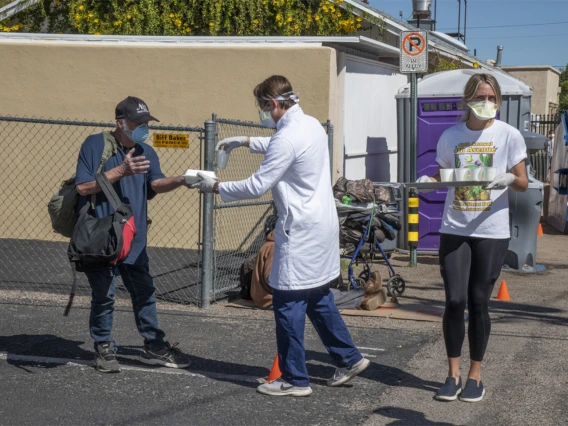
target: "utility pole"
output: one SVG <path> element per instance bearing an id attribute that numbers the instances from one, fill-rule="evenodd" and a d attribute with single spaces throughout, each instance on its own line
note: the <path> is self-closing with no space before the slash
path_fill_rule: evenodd
<path id="1" fill-rule="evenodd" d="M 467 24 L 467 0 L 464 0 L 465 11 L 464 14 L 464 35 L 463 40 L 464 38 L 464 44 L 466 44 L 466 40 Z"/>
<path id="2" fill-rule="evenodd" d="M 434 30 L 438 29 L 437 28 L 437 0 L 434 0 Z"/>

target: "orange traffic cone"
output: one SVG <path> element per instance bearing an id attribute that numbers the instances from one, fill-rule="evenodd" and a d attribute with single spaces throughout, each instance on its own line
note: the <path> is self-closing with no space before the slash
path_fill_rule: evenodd
<path id="1" fill-rule="evenodd" d="M 541 224 L 539 223 L 537 231 L 537 236 L 543 236 L 544 234 L 543 229 Z"/>
<path id="2" fill-rule="evenodd" d="M 269 374 L 268 378 L 266 379 L 266 383 L 270 382 L 279 378 L 283 375 L 282 374 L 279 368 L 279 363 L 278 354 L 277 354 L 274 360 L 273 365 Z"/>
<path id="3" fill-rule="evenodd" d="M 511 299 L 507 288 L 506 281 L 502 280 L 498 294 L 496 299 L 499 300 L 506 301 L 510 301 Z"/>

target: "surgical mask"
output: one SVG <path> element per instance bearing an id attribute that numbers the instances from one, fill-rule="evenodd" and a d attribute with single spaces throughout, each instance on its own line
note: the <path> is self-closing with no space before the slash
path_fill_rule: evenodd
<path id="1" fill-rule="evenodd" d="M 485 100 L 487 101 L 473 102 L 468 103 L 469 108 L 471 109 L 477 119 L 484 121 L 490 120 L 495 118 L 498 108 L 496 104 L 492 102 Z"/>
<path id="2" fill-rule="evenodd" d="M 261 109 L 259 112 L 260 120 L 262 126 L 273 129 L 277 127 L 276 123 L 272 117 L 271 112 L 272 111 L 265 111 Z"/>
<path id="3" fill-rule="evenodd" d="M 127 137 L 133 141 L 133 142 L 141 144 L 146 142 L 149 136 L 149 130 L 148 125 L 142 124 L 135 128 L 134 130 L 130 130 L 126 122 L 127 121 L 123 121 L 123 127 L 124 125 L 123 131 Z"/>
<path id="4" fill-rule="evenodd" d="M 265 111 L 261 109 L 259 113 L 261 123 L 264 127 L 273 128 L 277 127 L 276 123 L 272 117 L 270 111 Z M 300 99 L 299 98 L 299 93 L 288 92 L 284 94 L 273 98 L 266 97 L 262 97 L 263 100 L 268 101 L 271 99 L 278 101 L 282 101 L 291 100 L 295 103 L 299 103 Z"/>

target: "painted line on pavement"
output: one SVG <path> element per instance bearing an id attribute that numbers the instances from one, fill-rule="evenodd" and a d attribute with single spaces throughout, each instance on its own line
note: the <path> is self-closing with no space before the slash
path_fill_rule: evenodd
<path id="1" fill-rule="evenodd" d="M 240 382 L 245 382 L 259 384 L 264 383 L 264 379 L 252 376 L 240 375 L 232 375 L 219 373 L 198 371 L 193 372 L 185 369 L 175 369 L 164 367 L 141 367 L 124 364 L 120 365 L 121 370 L 137 371 L 166 374 L 183 375 L 192 377 L 207 378 L 217 380 L 222 380 Z M 9 361 L 34 362 L 40 364 L 54 364 L 72 366 L 85 366 L 92 367 L 92 361 L 76 359 L 56 358 L 11 354 L 4 352 L 0 352 L 0 360 Z"/>
<path id="2" fill-rule="evenodd" d="M 365 347 L 356 347 L 360 350 L 364 350 L 381 351 L 385 351 L 387 350 L 379 348 Z"/>

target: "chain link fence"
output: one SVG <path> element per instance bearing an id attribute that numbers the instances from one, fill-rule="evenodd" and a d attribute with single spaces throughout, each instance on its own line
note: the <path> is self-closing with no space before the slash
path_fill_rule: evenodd
<path id="1" fill-rule="evenodd" d="M 0 144 L 3 155 L 3 165 L 0 176 L 4 189 L 0 194 L 2 208 L 0 212 L 0 289 L 68 293 L 72 280 L 72 272 L 66 252 L 69 240 L 53 232 L 47 209 L 47 204 L 62 182 L 74 174 L 79 150 L 87 136 L 112 129 L 115 123 L 42 119 L 0 116 Z M 159 195 L 148 204 L 148 215 L 152 222 L 148 236 L 148 251 L 150 259 L 150 270 L 155 282 L 159 299 L 183 303 L 195 303 L 200 297 L 201 273 L 200 269 L 201 197 L 197 192 L 181 188 L 173 192 Z M 163 172 L 168 176 L 181 175 L 187 168 L 202 169 L 202 128 L 176 126 L 152 126 L 148 144 L 152 146 L 154 140 L 179 140 L 187 142 L 186 148 L 156 148 Z M 78 274 L 78 294 L 90 294 L 90 289 L 84 274 Z M 117 283 L 117 296 L 128 296 L 120 279 Z"/>
<path id="2" fill-rule="evenodd" d="M 81 144 L 90 135 L 114 129 L 114 123 L 27 118 L 23 117 L 0 116 L 0 146 L 4 155 L 4 165 L 0 174 L 5 189 L 0 195 L 3 208 L 0 212 L 0 290 L 38 291 L 68 294 L 72 280 L 72 271 L 67 255 L 68 239 L 53 232 L 46 205 L 62 183 L 74 174 Z M 158 299 L 185 304 L 199 304 L 206 309 L 212 300 L 218 299 L 239 288 L 240 268 L 244 260 L 258 251 L 265 240 L 264 223 L 275 210 L 270 192 L 256 200 L 223 203 L 219 197 L 182 188 L 159 196 L 148 202 L 148 216 L 151 223 L 148 230 L 148 252 L 150 259 L 150 272 L 154 279 Z M 161 168 L 166 176 L 182 175 L 186 169 L 215 170 L 222 181 L 235 181 L 248 178 L 257 170 L 263 159 L 263 155 L 251 155 L 249 149 L 233 150 L 226 169 L 215 169 L 214 146 L 218 140 L 237 135 L 271 137 L 275 131 L 254 123 L 222 119 L 205 122 L 205 128 L 178 126 L 152 126 L 148 144 L 154 146 L 160 160 Z M 78 274 L 78 294 L 89 295 L 90 289 L 84 274 Z M 328 122 L 323 124 L 328 134 L 330 154 L 332 158 L 333 126 Z M 117 296 L 127 298 L 128 294 L 119 277 L 117 284 Z"/>

